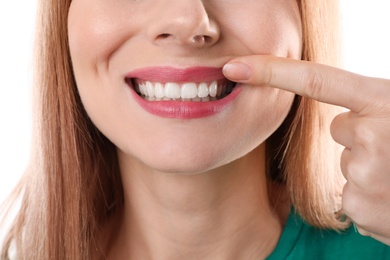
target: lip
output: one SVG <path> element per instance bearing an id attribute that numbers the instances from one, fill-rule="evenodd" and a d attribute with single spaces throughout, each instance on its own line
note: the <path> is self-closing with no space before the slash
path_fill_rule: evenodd
<path id="1" fill-rule="evenodd" d="M 176 68 L 167 66 L 165 67 L 148 67 L 134 70 L 126 75 L 126 78 L 137 78 L 145 80 L 160 82 L 176 82 L 180 83 L 184 82 L 203 81 L 210 81 L 216 79 L 221 79 L 225 78 L 222 72 L 222 68 L 212 67 L 198 67 L 180 68 Z"/>
<path id="2" fill-rule="evenodd" d="M 190 119 L 206 117 L 214 115 L 226 109 L 237 97 L 241 91 L 241 87 L 237 85 L 230 94 L 223 98 L 218 100 L 205 102 L 187 101 L 148 101 L 141 97 L 135 92 L 134 87 L 130 82 L 134 82 L 134 79 L 139 79 L 162 83 L 171 82 L 183 83 L 186 82 L 201 82 L 225 79 L 222 73 L 222 68 L 210 67 L 192 67 L 188 68 L 160 67 L 148 67 L 131 71 L 125 76 L 125 80 L 129 86 L 133 97 L 138 104 L 146 111 L 154 115 L 165 118 Z"/>

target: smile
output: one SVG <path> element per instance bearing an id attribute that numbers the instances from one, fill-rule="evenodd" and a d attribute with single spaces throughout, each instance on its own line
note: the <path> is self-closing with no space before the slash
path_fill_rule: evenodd
<path id="1" fill-rule="evenodd" d="M 242 88 L 235 83 L 228 80 L 223 76 L 221 68 L 199 67 L 193 67 L 184 69 L 169 67 L 149 67 L 132 71 L 125 76 L 125 81 L 131 90 L 132 95 L 135 101 L 147 112 L 154 115 L 165 118 L 190 119 L 211 116 L 220 113 L 229 107 L 240 93 Z"/>
<path id="2" fill-rule="evenodd" d="M 137 79 L 133 79 L 131 82 L 136 92 L 147 101 L 186 101 L 205 102 L 219 100 L 231 93 L 236 83 L 234 83 L 225 79 L 211 81 L 209 82 L 187 82 L 183 83 L 169 82 L 165 83 L 148 81 Z"/>

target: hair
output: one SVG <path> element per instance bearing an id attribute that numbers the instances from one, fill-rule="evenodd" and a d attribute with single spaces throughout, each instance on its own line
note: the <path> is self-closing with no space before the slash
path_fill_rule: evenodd
<path id="1" fill-rule="evenodd" d="M 340 112 L 340 108 L 326 104 L 304 97 L 296 96 L 291 109 L 288 115 L 280 127 L 267 140 L 267 152 L 268 172 L 271 179 L 285 184 L 295 210 L 306 222 L 316 227 L 338 230 L 346 228 L 350 223 L 341 211 L 341 193 L 345 180 L 342 176 L 339 164 L 340 152 L 340 146 L 333 141 L 330 134 L 330 124 L 336 113 Z M 302 60 L 310 61 L 335 66 L 339 66 L 340 60 L 339 0 L 298 0 L 301 15 L 303 36 Z"/>
<path id="2" fill-rule="evenodd" d="M 83 108 L 74 79 L 69 51 L 67 33 L 67 18 L 71 0 L 39 0 L 35 56 L 34 109 L 35 114 L 33 138 L 34 142 L 30 164 L 26 173 L 15 191 L 22 198 L 20 208 L 5 240 L 0 257 L 7 260 L 9 247 L 14 242 L 18 259 L 89 259 L 99 251 L 104 254 L 103 245 L 99 244 L 101 228 L 108 218 L 123 207 L 123 192 L 115 146 L 94 126 Z M 305 98 L 297 96 L 290 112 L 283 124 L 267 141 L 267 158 L 270 178 L 283 184 L 287 189 L 295 210 L 311 225 L 322 228 L 340 229 L 346 226 L 338 217 L 342 181 L 334 155 L 329 144 L 329 135 L 326 131 L 329 127 L 330 106 Z M 302 59 L 336 66 L 338 55 L 338 0 L 299 0 L 301 13 L 303 36 L 303 50 Z"/>

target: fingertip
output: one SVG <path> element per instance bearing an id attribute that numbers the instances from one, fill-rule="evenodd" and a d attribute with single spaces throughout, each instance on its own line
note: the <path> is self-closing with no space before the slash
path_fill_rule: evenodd
<path id="1" fill-rule="evenodd" d="M 222 71 L 225 76 L 229 79 L 233 81 L 239 82 L 248 80 L 250 79 L 252 74 L 252 70 L 250 66 L 242 62 L 238 61 L 233 61 L 224 65 Z"/>

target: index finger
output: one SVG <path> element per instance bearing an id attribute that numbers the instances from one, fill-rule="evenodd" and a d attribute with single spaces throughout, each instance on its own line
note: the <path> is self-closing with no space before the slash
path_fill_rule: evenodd
<path id="1" fill-rule="evenodd" d="M 344 107 L 356 112 L 358 112 L 365 107 L 368 102 L 368 90 L 365 88 L 367 77 L 362 76 L 336 68 L 328 66 L 305 61 L 300 61 L 291 59 L 268 56 L 255 55 L 237 58 L 231 61 L 223 67 L 223 72 L 226 77 L 233 81 L 254 85 L 269 85 L 273 87 L 285 90 L 323 102 Z"/>

